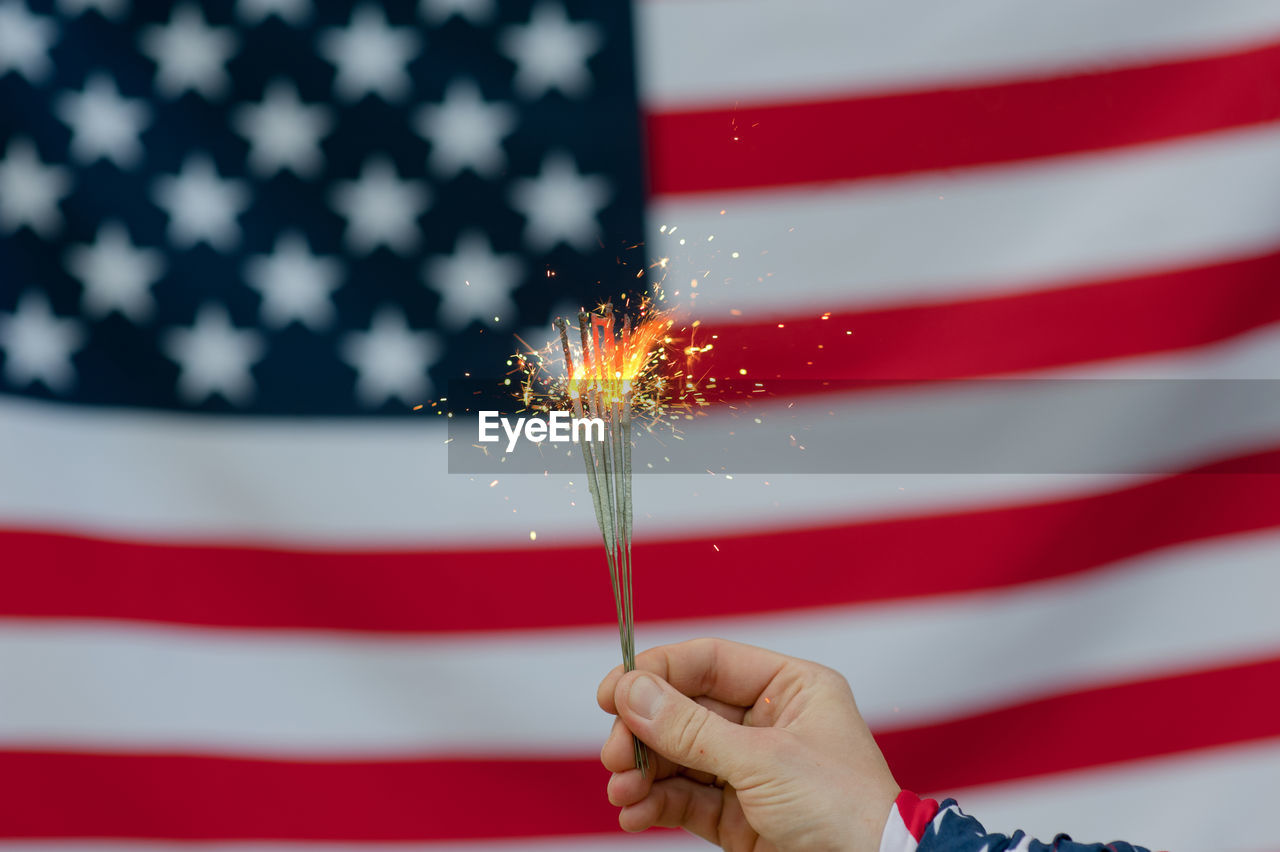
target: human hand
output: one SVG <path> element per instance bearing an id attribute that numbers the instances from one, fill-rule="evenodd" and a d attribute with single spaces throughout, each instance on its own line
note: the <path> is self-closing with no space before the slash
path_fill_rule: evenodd
<path id="1" fill-rule="evenodd" d="M 654 826 L 681 827 L 728 850 L 845 850 L 875 852 L 899 788 L 856 706 L 848 684 L 840 674 L 819 664 L 724 640 L 700 639 L 652 649 L 636 656 L 636 671 L 624 674 L 619 665 L 599 685 L 597 698 L 602 709 L 618 717 L 600 755 L 606 768 L 613 772 L 607 790 L 610 802 L 620 807 L 619 824 L 632 833 Z M 633 766 L 632 731 L 656 753 L 646 778 Z"/>

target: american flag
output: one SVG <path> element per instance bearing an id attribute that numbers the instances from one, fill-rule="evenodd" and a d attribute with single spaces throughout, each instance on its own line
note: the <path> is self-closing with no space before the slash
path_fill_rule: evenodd
<path id="1" fill-rule="evenodd" d="M 899 381 L 902 387 L 832 392 L 815 402 L 837 419 L 930 404 L 947 391 L 931 380 L 979 377 L 1275 379 L 1280 352 L 1280 5 L 1271 0 L 932 0 L 637 0 L 428 0 L 321 4 L 303 0 L 0 0 L 0 849 L 405 849 L 438 850 L 703 848 L 681 834 L 619 835 L 596 755 L 610 724 L 594 706 L 594 685 L 618 658 L 605 567 L 584 489 L 568 475 L 484 477 L 447 473 L 443 419 L 411 411 L 466 374 L 499 375 L 519 335 L 541 342 L 553 317 L 662 279 L 672 299 L 695 307 L 709 372 Z M 713 633 L 821 661 L 844 671 L 902 786 L 954 798 L 992 830 L 1128 841 L 1181 851 L 1277 849 L 1268 814 L 1280 778 L 1280 486 L 1278 418 L 1217 418 L 1190 399 L 1155 414 L 1159 473 L 793 474 L 781 447 L 775 473 L 637 476 L 635 569 L 639 646 Z M 713 413 L 681 437 L 712 452 L 726 427 Z M 998 450 L 1010 436 L 995 428 L 971 433 Z M 1089 423 L 1091 443 L 1123 424 Z M 1177 420 L 1183 441 L 1157 440 Z"/>

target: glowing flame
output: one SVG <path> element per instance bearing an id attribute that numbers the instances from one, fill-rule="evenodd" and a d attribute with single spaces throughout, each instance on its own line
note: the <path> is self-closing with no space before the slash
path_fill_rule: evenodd
<path id="1" fill-rule="evenodd" d="M 513 372 L 523 372 L 520 397 L 525 410 L 542 411 L 562 410 L 568 405 L 576 412 L 590 409 L 620 417 L 625 425 L 636 415 L 646 429 L 665 424 L 671 399 L 669 392 L 677 378 L 679 362 L 668 360 L 678 344 L 670 335 L 678 319 L 655 310 L 654 302 L 646 298 L 634 307 L 625 298 L 623 305 L 632 310 L 615 314 L 611 303 L 603 304 L 593 311 L 580 310 L 573 318 L 557 317 L 553 323 L 559 333 L 559 343 L 551 342 L 544 349 L 515 356 L 519 364 Z"/>
<path id="2" fill-rule="evenodd" d="M 615 335 L 613 317 L 593 316 L 589 327 L 588 342 L 585 348 L 573 362 L 568 379 L 568 386 L 572 394 L 577 395 L 589 388 L 598 387 L 615 395 L 628 393 L 633 383 L 641 379 L 650 367 L 657 348 L 673 324 L 672 320 L 658 317 L 641 322 L 634 330 L 628 325 L 623 325 L 621 336 Z"/>

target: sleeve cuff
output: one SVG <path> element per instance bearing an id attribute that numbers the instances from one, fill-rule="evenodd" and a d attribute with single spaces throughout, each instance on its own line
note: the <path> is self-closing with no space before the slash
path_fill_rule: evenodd
<path id="1" fill-rule="evenodd" d="M 891 807 L 880 843 L 880 852 L 915 852 L 920 841 L 939 809 L 938 803 L 931 799 L 921 799 L 913 793 L 903 790 L 899 795 Z"/>

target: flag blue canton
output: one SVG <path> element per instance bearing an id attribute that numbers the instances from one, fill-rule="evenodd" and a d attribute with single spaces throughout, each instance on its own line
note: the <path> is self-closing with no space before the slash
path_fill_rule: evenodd
<path id="1" fill-rule="evenodd" d="M 288 0 L 146 3 L 123 0 L 0 0 L 0 388 L 6 393 L 89 404 L 262 414 L 388 414 L 441 394 L 449 378 L 501 374 L 520 334 L 577 305 L 592 305 L 636 284 L 643 222 L 643 179 L 629 7 L 622 3 L 455 0 L 346 4 Z"/>

